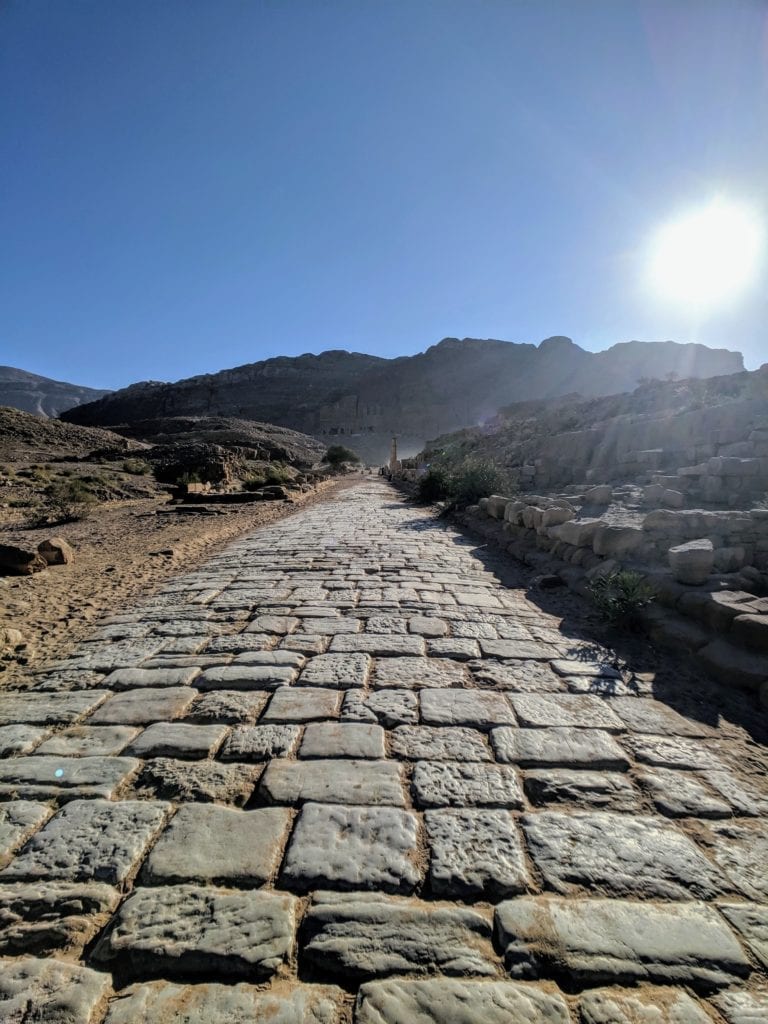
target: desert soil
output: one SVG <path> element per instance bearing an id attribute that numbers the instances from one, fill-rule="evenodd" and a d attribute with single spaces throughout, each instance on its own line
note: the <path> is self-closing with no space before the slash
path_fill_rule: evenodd
<path id="1" fill-rule="evenodd" d="M 91 633 L 98 619 L 150 594 L 169 578 L 212 557 L 233 538 L 330 497 L 350 485 L 350 479 L 323 482 L 310 492 L 294 495 L 292 503 L 283 501 L 227 506 L 224 514 L 212 516 L 180 514 L 156 515 L 157 509 L 169 508 L 167 495 L 149 499 L 113 502 L 99 506 L 86 521 L 30 529 L 17 524 L 2 530 L 2 542 L 32 549 L 51 535 L 63 537 L 75 550 L 74 564 L 51 567 L 30 577 L 0 576 L 0 629 L 7 626 L 21 631 L 26 645 L 15 650 L 6 650 L 0 659 L 0 685 L 6 684 L 26 671 L 67 654 Z"/>

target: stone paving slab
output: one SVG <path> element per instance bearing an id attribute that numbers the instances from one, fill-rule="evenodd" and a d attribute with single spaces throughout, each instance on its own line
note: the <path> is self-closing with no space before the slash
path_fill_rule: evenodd
<path id="1" fill-rule="evenodd" d="M 0 1019 L 7 1024 L 24 1024 L 35 1019 L 29 1015 L 32 1007 L 37 1020 L 46 1024 L 90 1024 L 106 1004 L 111 984 L 109 975 L 73 964 L 50 960 L 24 958 L 4 963 L 0 976 Z"/>
<path id="2" fill-rule="evenodd" d="M 296 901 L 288 895 L 256 890 L 233 890 L 185 885 L 137 888 L 120 908 L 114 924 L 95 954 L 97 960 L 114 965 L 126 978 L 181 977 L 197 974 L 222 978 L 259 979 L 273 975 L 292 953 L 295 933 Z"/>
<path id="3" fill-rule="evenodd" d="M 623 900 L 596 899 L 572 901 L 561 898 L 521 897 L 496 906 L 496 927 L 510 973 L 516 977 L 535 978 L 564 972 L 580 985 L 649 981 L 684 984 L 706 989 L 729 985 L 750 974 L 750 965 L 738 942 L 715 910 L 701 903 L 653 904 Z"/>
<path id="4" fill-rule="evenodd" d="M 338 894 L 317 892 L 305 920 L 305 940 L 301 953 L 302 960 L 334 976 L 361 978 L 397 974 L 495 975 L 497 970 L 495 953 L 491 947 L 491 923 L 478 912 L 457 906 L 442 906 L 394 897 L 357 894 Z"/>
<path id="5" fill-rule="evenodd" d="M 66 661 L 32 672 L 0 702 L 0 1022 L 57 1024 L 414 1024 L 765 1024 L 768 983 L 768 761 L 751 697 L 725 692 L 694 676 L 681 654 L 605 645 L 574 595 L 531 587 L 531 572 L 463 534 L 431 511 L 405 502 L 385 482 L 371 478 L 237 540 L 211 560 L 108 619 Z"/>
<path id="6" fill-rule="evenodd" d="M 143 985 L 134 985 L 120 993 L 110 1004 L 105 1024 L 214 1024 L 253 1024 L 258 1021 L 273 1024 L 340 1024 L 339 1006 L 343 993 L 334 987 L 298 984 L 285 993 L 262 991 L 253 986 L 241 983 L 232 985 L 212 984 L 178 985 L 161 982 L 153 982 Z"/>

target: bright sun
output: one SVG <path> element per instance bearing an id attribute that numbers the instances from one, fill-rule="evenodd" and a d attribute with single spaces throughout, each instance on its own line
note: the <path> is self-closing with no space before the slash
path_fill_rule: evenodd
<path id="1" fill-rule="evenodd" d="M 743 205 L 717 198 L 705 206 L 689 212 L 664 226 L 658 231 L 652 243 L 650 269 L 652 284 L 657 293 L 668 300 L 697 309 L 711 308 L 726 302 L 748 286 L 756 276 L 760 261 L 763 239 L 762 227 L 755 212 Z"/>

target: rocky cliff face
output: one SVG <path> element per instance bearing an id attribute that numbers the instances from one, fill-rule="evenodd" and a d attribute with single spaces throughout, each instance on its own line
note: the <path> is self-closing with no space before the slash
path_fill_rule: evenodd
<path id="1" fill-rule="evenodd" d="M 75 406 L 96 401 L 110 392 L 57 381 L 8 366 L 0 366 L 0 405 L 17 409 L 40 416 L 49 417 L 56 417 Z"/>
<path id="2" fill-rule="evenodd" d="M 446 339 L 418 355 L 390 360 L 339 351 L 293 358 L 281 357 L 171 384 L 141 383 L 114 393 L 99 401 L 70 410 L 63 418 L 84 425 L 111 425 L 164 416 L 229 416 L 266 421 L 292 428 L 328 441 L 341 438 L 369 461 L 382 461 L 388 453 L 391 435 L 398 434 L 402 454 L 416 453 L 431 436 L 486 420 L 508 403 L 529 398 L 546 398 L 574 392 L 592 396 L 632 390 L 643 377 L 705 377 L 742 371 L 743 359 L 738 353 L 696 345 L 630 342 L 593 355 L 566 338 L 549 338 L 538 346 L 493 340 Z"/>

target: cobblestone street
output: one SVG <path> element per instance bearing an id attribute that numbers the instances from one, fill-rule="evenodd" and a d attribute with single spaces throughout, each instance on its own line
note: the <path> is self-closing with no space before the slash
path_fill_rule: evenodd
<path id="1" fill-rule="evenodd" d="M 239 540 L 203 568 L 177 579 L 137 608 L 118 610 L 68 661 L 28 679 L 26 690 L 0 693 L 0 1019 L 1 1024 L 247 1024 L 764 1024 L 768 1019 L 768 832 L 764 750 L 745 721 L 680 711 L 643 666 L 624 666 L 528 588 L 530 578 L 376 478 Z"/>

